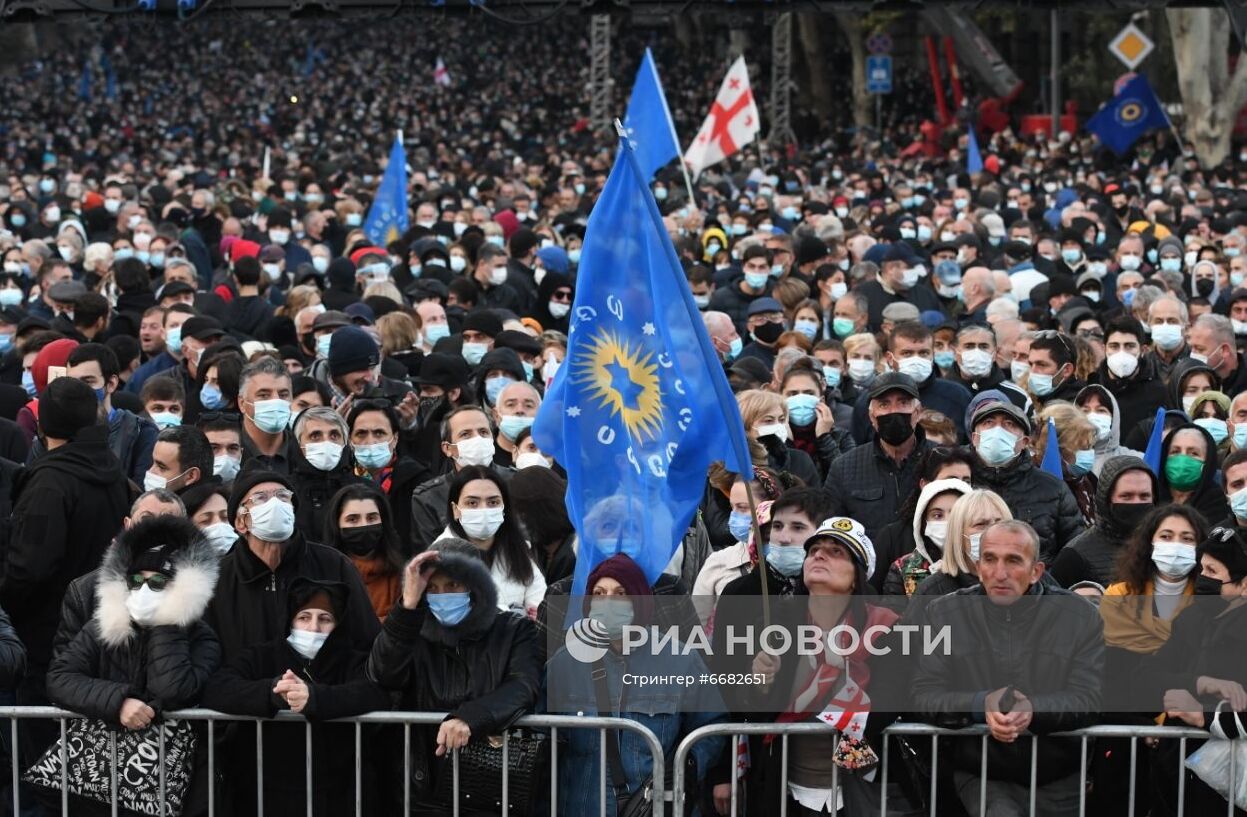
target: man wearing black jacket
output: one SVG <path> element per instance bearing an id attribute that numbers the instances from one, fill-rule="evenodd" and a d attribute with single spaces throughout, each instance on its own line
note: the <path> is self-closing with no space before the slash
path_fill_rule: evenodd
<path id="1" fill-rule="evenodd" d="M 920 657 L 913 685 L 915 708 L 927 721 L 942 727 L 958 728 L 980 722 L 988 727 L 986 799 L 1001 813 L 1025 813 L 1029 803 L 1033 751 L 1038 752 L 1035 798 L 1038 815 L 1078 815 L 1081 791 L 1079 742 L 1044 736 L 1093 725 L 1100 703 L 1104 650 L 1101 621 L 1095 608 L 1070 592 L 1043 585 L 1038 536 L 1028 524 L 1016 520 L 994 524 L 982 534 L 978 567 L 980 584 L 937 599 L 925 608 L 927 625 L 936 633 L 947 627 L 951 634 L 948 649 L 929 649 Z M 955 787 L 968 813 L 979 813 L 983 742 L 978 735 L 954 741 L 953 762 Z M 1033 745 L 1026 733 L 1040 736 Z"/>
<path id="2" fill-rule="evenodd" d="M 1110 321 L 1105 330 L 1105 345 L 1106 357 L 1092 378 L 1093 382 L 1101 384 L 1113 394 L 1120 409 L 1122 428 L 1133 429 L 1143 420 L 1154 417 L 1157 407 L 1165 404 L 1167 396 L 1165 385 L 1151 356 L 1142 356 L 1143 347 L 1147 340 L 1138 321 L 1126 314 Z"/>

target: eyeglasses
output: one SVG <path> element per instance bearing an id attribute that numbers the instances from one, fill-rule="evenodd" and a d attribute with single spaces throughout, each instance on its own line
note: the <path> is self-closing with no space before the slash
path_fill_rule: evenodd
<path id="1" fill-rule="evenodd" d="M 145 578 L 141 573 L 135 573 L 127 576 L 126 581 L 127 585 L 131 590 L 138 589 L 145 585 L 155 592 L 161 592 L 166 588 L 171 579 L 163 574 L 159 573 L 155 573 Z"/>
<path id="2" fill-rule="evenodd" d="M 276 498 L 287 503 L 292 503 L 294 495 L 292 491 L 284 488 L 269 492 L 260 492 L 253 494 L 241 503 L 249 507 L 257 507 L 265 503 L 271 499 Z"/>

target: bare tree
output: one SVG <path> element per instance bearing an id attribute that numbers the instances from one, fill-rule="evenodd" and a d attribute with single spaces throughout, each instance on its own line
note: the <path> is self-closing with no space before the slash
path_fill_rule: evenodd
<path id="1" fill-rule="evenodd" d="M 1247 59 L 1240 58 L 1232 76 L 1229 69 L 1228 51 L 1231 26 L 1226 12 L 1219 8 L 1168 8 L 1166 13 L 1171 35 L 1184 113 L 1184 137 L 1191 144 L 1202 167 L 1209 168 L 1220 164 L 1229 153 L 1236 116 L 1247 101 Z"/>

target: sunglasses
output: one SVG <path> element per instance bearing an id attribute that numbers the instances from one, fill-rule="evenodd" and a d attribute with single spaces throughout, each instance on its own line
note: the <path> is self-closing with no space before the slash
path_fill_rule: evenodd
<path id="1" fill-rule="evenodd" d="M 572 298 L 572 293 L 568 291 L 555 291 L 551 296 L 552 300 L 560 302 L 571 302 Z"/>
<path id="2" fill-rule="evenodd" d="M 135 573 L 127 576 L 126 581 L 128 586 L 131 590 L 138 589 L 145 585 L 155 592 L 160 592 L 164 590 L 172 579 L 160 573 L 155 573 L 151 576 L 145 577 L 140 573 Z"/>

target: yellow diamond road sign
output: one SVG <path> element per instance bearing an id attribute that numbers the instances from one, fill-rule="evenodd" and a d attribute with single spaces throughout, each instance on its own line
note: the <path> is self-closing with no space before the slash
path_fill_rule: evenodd
<path id="1" fill-rule="evenodd" d="M 1109 50 L 1130 69 L 1136 68 L 1154 49 L 1154 43 L 1135 24 L 1129 23 L 1121 30 L 1109 45 Z"/>

